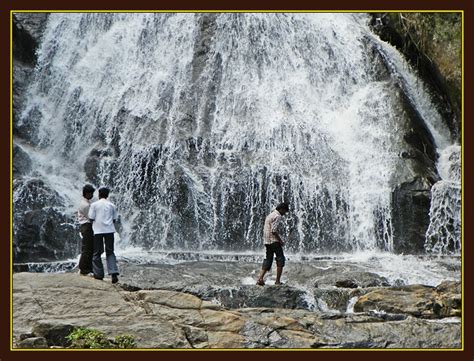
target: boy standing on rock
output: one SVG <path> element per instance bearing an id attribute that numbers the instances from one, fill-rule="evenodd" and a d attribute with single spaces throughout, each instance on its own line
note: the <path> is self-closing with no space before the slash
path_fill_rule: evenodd
<path id="1" fill-rule="evenodd" d="M 99 189 L 99 200 L 93 203 L 90 207 L 88 215 L 89 219 L 93 222 L 92 225 L 94 233 L 94 247 L 92 263 L 94 278 L 101 280 L 104 278 L 104 270 L 101 258 L 101 256 L 104 251 L 104 242 L 106 255 L 107 269 L 112 278 L 112 283 L 118 282 L 118 277 L 119 273 L 114 252 L 114 241 L 115 223 L 117 219 L 117 212 L 114 204 L 107 200 L 109 193 L 109 189 L 104 187 Z"/>
<path id="2" fill-rule="evenodd" d="M 281 285 L 281 280 L 282 271 L 285 264 L 285 259 L 282 247 L 284 243 L 279 233 L 280 222 L 282 221 L 282 217 L 289 211 L 289 207 L 288 203 L 282 203 L 277 206 L 275 210 L 266 217 L 264 227 L 264 243 L 266 250 L 266 257 L 263 263 L 261 272 L 256 284 L 261 286 L 265 285 L 263 277 L 271 268 L 273 261 L 273 256 L 275 253 L 275 257 L 277 266 L 277 272 L 275 285 Z"/>

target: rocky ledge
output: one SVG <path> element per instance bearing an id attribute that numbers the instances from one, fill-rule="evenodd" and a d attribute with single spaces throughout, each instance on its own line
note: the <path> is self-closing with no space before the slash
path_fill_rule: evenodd
<path id="1" fill-rule="evenodd" d="M 146 289 L 137 286 L 137 279 L 133 282 L 124 277 L 116 285 L 73 273 L 14 273 L 13 278 L 13 328 L 14 346 L 18 348 L 68 347 L 67 335 L 76 327 L 94 328 L 108 335 L 129 334 L 135 338 L 138 348 L 363 348 L 461 348 L 461 288 L 458 282 L 444 282 L 436 287 L 419 285 L 401 286 L 387 286 L 383 280 L 370 281 L 369 287 L 363 288 L 354 284 L 367 280 L 367 275 L 358 275 L 359 279 L 342 281 L 321 277 L 315 287 L 314 297 L 322 296 L 325 290 L 331 291 L 327 301 L 340 295 L 353 300 L 353 310 L 339 311 L 317 307 L 303 295 L 301 288 L 286 285 L 261 287 L 252 285 L 231 286 L 226 292 L 205 284 L 199 289 L 193 282 L 187 291 L 178 282 L 186 275 L 178 272 L 177 283 L 147 285 Z M 322 288 L 321 283 L 339 282 L 338 286 Z M 166 279 L 166 272 L 159 270 L 160 274 Z M 195 267 L 195 277 L 200 271 Z"/>

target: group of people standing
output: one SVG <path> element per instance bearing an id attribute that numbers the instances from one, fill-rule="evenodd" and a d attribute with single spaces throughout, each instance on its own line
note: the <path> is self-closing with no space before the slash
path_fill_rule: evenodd
<path id="1" fill-rule="evenodd" d="M 117 211 L 115 205 L 108 200 L 109 189 L 104 187 L 98 190 L 99 201 L 91 202 L 96 188 L 90 185 L 84 185 L 83 190 L 83 197 L 78 208 L 78 219 L 80 226 L 80 232 L 82 236 L 82 250 L 79 262 L 80 275 L 86 275 L 93 274 L 94 278 L 101 280 L 104 278 L 104 269 L 101 257 L 105 248 L 107 269 L 113 283 L 118 282 L 119 271 L 114 251 L 114 241 L 115 223 L 117 219 Z M 289 210 L 289 203 L 281 203 L 265 219 L 263 238 L 267 256 L 263 262 L 260 274 L 256 284 L 261 286 L 265 286 L 264 277 L 271 268 L 275 255 L 277 269 L 275 285 L 281 285 L 281 277 L 285 261 L 283 249 L 284 242 L 281 235 L 282 218 Z"/>
<path id="2" fill-rule="evenodd" d="M 92 185 L 85 185 L 83 188 L 83 197 L 80 203 L 77 214 L 78 221 L 80 225 L 80 231 L 82 238 L 82 246 L 79 264 L 80 274 L 85 276 L 92 274 L 95 279 L 102 280 L 104 277 L 104 269 L 101 257 L 104 252 L 104 244 L 105 246 L 106 260 L 108 273 L 111 277 L 112 283 L 117 283 L 119 272 L 114 251 L 114 243 L 115 223 L 117 219 L 117 213 L 116 206 L 107 199 L 110 192 L 108 188 L 103 187 L 98 190 L 98 201 L 92 202 L 95 189 Z"/>

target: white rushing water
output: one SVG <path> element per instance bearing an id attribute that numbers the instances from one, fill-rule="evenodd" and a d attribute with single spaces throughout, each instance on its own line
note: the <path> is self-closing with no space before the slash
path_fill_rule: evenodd
<path id="1" fill-rule="evenodd" d="M 29 100 L 21 118 L 21 122 L 39 121 L 39 148 L 25 147 L 41 177 L 65 199 L 66 213 L 74 210 L 85 182 L 84 165 L 93 150 L 101 156 L 96 166 L 95 184 L 112 186 L 112 199 L 119 207 L 122 223 L 119 249 L 173 250 L 252 250 L 261 246 L 260 234 L 264 217 L 274 205 L 284 200 L 290 201 L 292 211 L 288 223 L 288 250 L 293 253 L 392 250 L 391 193 L 395 184 L 408 180 L 403 161 L 399 155 L 404 149 L 400 104 L 390 75 L 382 75 L 381 61 L 371 50 L 375 43 L 382 51 L 393 70 L 402 80 L 406 93 L 429 128 L 439 149 L 452 149 L 446 129 L 424 86 L 395 49 L 381 41 L 369 31 L 367 14 L 212 14 L 208 20 L 201 14 L 51 14 L 38 55 L 36 78 L 29 90 Z M 447 176 L 440 170 L 442 180 L 433 189 L 432 222 L 427 233 L 427 250 L 443 253 L 460 251 L 460 199 L 456 192 L 460 187 L 460 179 L 451 176 L 461 168 L 458 162 Z M 452 156 L 441 154 L 440 168 L 453 163 Z M 441 239 L 435 238 L 444 230 L 448 234 Z M 455 224 L 448 223 L 454 213 Z"/>

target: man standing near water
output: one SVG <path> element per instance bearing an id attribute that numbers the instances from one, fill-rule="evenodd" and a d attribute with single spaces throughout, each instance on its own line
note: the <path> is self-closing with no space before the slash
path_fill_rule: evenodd
<path id="1" fill-rule="evenodd" d="M 84 186 L 82 191 L 83 197 L 80 202 L 77 214 L 77 219 L 80 225 L 80 231 L 82 238 L 81 254 L 79 264 L 80 274 L 85 276 L 92 272 L 93 239 L 93 233 L 92 224 L 88 216 L 89 209 L 95 188 L 91 185 L 88 184 Z"/>
<path id="2" fill-rule="evenodd" d="M 114 241 L 115 223 L 117 219 L 117 213 L 115 205 L 106 199 L 109 197 L 109 189 L 104 187 L 99 189 L 99 200 L 93 203 L 90 207 L 88 215 L 89 219 L 93 222 L 92 225 L 94 233 L 94 247 L 92 263 L 94 278 L 101 280 L 104 278 L 104 270 L 101 258 L 101 256 L 104 251 L 104 242 L 105 244 L 106 259 L 108 272 L 112 279 L 112 283 L 118 282 L 118 277 L 119 273 L 114 252 Z"/>
<path id="3" fill-rule="evenodd" d="M 289 207 L 288 203 L 282 203 L 277 206 L 275 210 L 268 215 L 265 220 L 263 236 L 266 250 L 266 257 L 263 262 L 262 269 L 256 284 L 261 286 L 265 285 L 264 280 L 264 276 L 271 268 L 273 261 L 273 256 L 275 253 L 275 257 L 277 266 L 277 272 L 275 285 L 281 285 L 281 277 L 283 268 L 285 264 L 285 259 L 282 247 L 284 243 L 279 233 L 280 223 L 282 221 L 282 217 L 289 211 Z"/>

